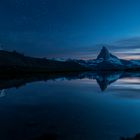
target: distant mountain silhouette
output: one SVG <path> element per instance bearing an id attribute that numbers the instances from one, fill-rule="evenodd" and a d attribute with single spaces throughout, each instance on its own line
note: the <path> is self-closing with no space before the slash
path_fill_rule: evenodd
<path id="1" fill-rule="evenodd" d="M 75 61 L 81 65 L 85 66 L 85 67 L 90 69 L 93 70 L 97 70 L 95 71 L 101 70 L 99 71 L 106 70 L 112 71 L 119 70 L 139 70 L 140 68 L 140 61 L 136 60 L 131 61 L 120 59 L 114 55 L 109 52 L 107 48 L 103 46 L 99 54 L 96 59 L 83 61 L 77 61 L 79 60 Z"/>
<path id="2" fill-rule="evenodd" d="M 103 47 L 100 52 L 98 56 L 97 55 L 97 59 L 99 59 L 108 60 L 111 56 L 111 55 L 106 47 L 103 46 Z"/>
<path id="3" fill-rule="evenodd" d="M 120 59 L 110 53 L 109 52 L 107 49 L 108 48 L 103 47 L 101 51 L 96 60 L 97 66 L 96 65 L 97 69 L 102 70 L 102 69 L 107 70 L 113 70 L 124 69 L 124 66 Z"/>
<path id="4" fill-rule="evenodd" d="M 88 60 L 70 60 L 62 61 L 54 60 L 43 58 L 37 58 L 26 56 L 25 56 L 22 54 L 15 52 L 17 51 L 10 52 L 2 50 L 0 50 L 0 72 L 9 73 L 9 72 L 14 73 L 42 73 L 40 72 L 47 73 L 49 72 L 54 73 L 59 72 L 63 72 L 90 71 L 104 71 L 129 70 L 140 70 L 140 61 L 136 60 L 133 60 L 131 61 L 119 59 L 119 58 L 111 54 L 106 47 L 103 47 L 100 52 L 96 59 Z"/>
<path id="5" fill-rule="evenodd" d="M 15 52 L 17 51 L 10 52 L 2 50 L 0 50 L 0 72 L 9 72 L 7 73 L 14 72 L 19 73 L 24 72 L 22 73 L 31 72 L 29 73 L 38 72 L 63 72 L 80 71 L 87 70 L 86 68 L 77 63 L 73 61 L 62 61 L 52 60 L 44 58 L 36 58 L 25 56 L 22 54 Z"/>

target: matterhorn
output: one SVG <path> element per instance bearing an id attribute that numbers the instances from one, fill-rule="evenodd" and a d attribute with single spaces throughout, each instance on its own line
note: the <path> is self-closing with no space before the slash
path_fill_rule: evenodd
<path id="1" fill-rule="evenodd" d="M 99 54 L 96 59 L 91 60 L 87 60 L 80 63 L 82 65 L 83 65 L 88 68 L 94 70 L 119 70 L 124 69 L 124 65 L 121 60 L 122 59 L 120 59 L 112 54 L 112 53 L 109 52 L 107 48 L 103 46 Z"/>

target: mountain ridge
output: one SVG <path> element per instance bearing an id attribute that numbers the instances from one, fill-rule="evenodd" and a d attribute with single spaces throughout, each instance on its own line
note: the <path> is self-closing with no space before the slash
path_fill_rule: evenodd
<path id="1" fill-rule="evenodd" d="M 140 70 L 140 61 L 138 60 L 127 60 L 121 59 L 117 57 L 111 53 L 109 51 L 105 46 L 103 46 L 96 59 L 88 60 L 68 60 L 64 61 L 54 60 L 43 58 L 36 58 L 28 56 L 24 56 L 24 55 L 17 52 L 16 51 L 12 52 L 1 50 L 0 51 L 0 72 L 5 70 L 8 72 L 15 70 L 19 72 L 19 71 L 28 72 L 63 72 L 82 71 L 94 71 L 92 70 L 98 71 L 107 70 L 111 71 L 120 70 Z"/>
<path id="2" fill-rule="evenodd" d="M 126 70 L 130 69 L 128 70 L 134 69 L 132 70 L 136 69 L 140 69 L 140 61 L 138 60 L 127 60 L 121 59 L 109 52 L 107 48 L 104 46 L 103 46 L 96 59 L 92 60 L 82 61 L 80 64 L 93 70 Z"/>

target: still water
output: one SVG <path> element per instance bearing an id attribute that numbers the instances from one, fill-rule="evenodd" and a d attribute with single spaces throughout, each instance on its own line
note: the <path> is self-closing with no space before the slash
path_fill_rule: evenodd
<path id="1" fill-rule="evenodd" d="M 140 133 L 140 77 L 139 79 L 140 74 L 124 74 L 120 73 L 110 74 L 105 74 L 101 75 L 93 73 L 87 73 L 85 74 L 81 74 L 77 76 L 72 77 L 68 76 L 47 79 L 46 81 L 31 80 L 27 82 L 24 85 L 15 87 L 13 83 L 17 83 L 22 80 L 23 84 L 24 83 L 22 79 L 14 80 L 1 80 L 0 83 L 1 90 L 0 99 L 0 140 L 120 140 L 120 137 L 126 137 L 133 136 L 137 133 Z"/>

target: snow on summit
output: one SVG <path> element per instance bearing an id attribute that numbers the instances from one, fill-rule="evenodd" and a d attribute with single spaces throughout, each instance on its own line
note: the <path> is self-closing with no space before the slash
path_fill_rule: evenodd
<path id="1" fill-rule="evenodd" d="M 116 63 L 120 65 L 122 65 L 122 63 L 119 58 L 118 58 L 110 53 L 107 48 L 103 46 L 103 47 L 100 52 L 98 56 L 97 57 L 96 61 L 101 62 L 105 61 L 111 63 Z"/>

